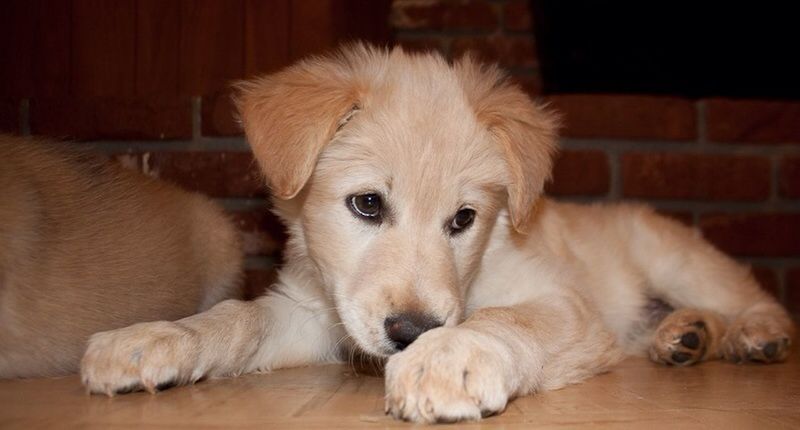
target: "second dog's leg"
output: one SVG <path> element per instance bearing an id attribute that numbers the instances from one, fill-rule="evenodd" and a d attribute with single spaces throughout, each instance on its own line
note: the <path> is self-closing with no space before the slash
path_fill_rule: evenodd
<path id="1" fill-rule="evenodd" d="M 788 355 L 790 340 L 794 330 L 790 317 L 775 299 L 759 287 L 749 270 L 720 252 L 689 228 L 649 212 L 643 212 L 634 221 L 630 242 L 631 252 L 655 292 L 679 310 L 665 319 L 656 331 L 650 354 L 655 360 L 676 364 L 691 364 L 699 360 L 723 357 L 736 362 L 746 360 L 766 362 L 781 361 Z"/>
<path id="2" fill-rule="evenodd" d="M 205 377 L 226 376 L 335 359 L 335 345 L 343 334 L 327 302 L 313 297 L 304 299 L 288 294 L 271 294 L 250 302 L 231 300 L 222 302 L 205 312 L 174 322 L 163 321 L 137 324 L 126 328 L 94 334 L 91 338 L 81 366 L 82 380 L 89 391 L 110 395 L 143 389 L 153 391 L 174 385 L 193 383 Z"/>

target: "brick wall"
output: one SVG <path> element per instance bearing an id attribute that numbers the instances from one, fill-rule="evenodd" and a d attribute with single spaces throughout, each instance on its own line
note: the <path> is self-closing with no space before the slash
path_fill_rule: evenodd
<path id="1" fill-rule="evenodd" d="M 562 148 L 548 192 L 560 199 L 585 202 L 632 200 L 649 202 L 665 214 L 697 227 L 713 244 L 751 266 L 764 287 L 786 303 L 794 313 L 800 315 L 800 102 L 787 101 L 713 99 L 695 100 L 661 96 L 605 94 L 543 94 L 537 59 L 532 14 L 529 0 L 394 0 L 391 15 L 396 42 L 411 49 L 434 49 L 455 58 L 470 48 L 485 59 L 500 62 L 530 95 L 549 103 L 563 114 Z"/>
<path id="2" fill-rule="evenodd" d="M 4 3 L 0 19 L 0 131 L 76 138 L 127 165 L 218 199 L 228 209 L 244 233 L 250 295 L 255 293 L 272 280 L 284 238 L 281 228 L 269 213 L 259 175 L 232 115 L 226 92 L 229 80 L 276 69 L 309 52 L 328 48 L 347 35 L 374 38 L 388 15 L 398 43 L 413 49 L 436 49 L 452 57 L 469 49 L 504 66 L 531 95 L 548 101 L 565 115 L 561 153 L 548 191 L 560 199 L 587 201 L 645 200 L 667 214 L 699 228 L 717 245 L 753 267 L 762 284 L 800 313 L 800 102 L 735 100 L 694 100 L 636 95 L 542 95 L 531 15 L 527 0 L 395 0 L 389 12 L 388 2 L 373 0 L 226 0 L 224 11 L 215 0 L 184 0 L 167 3 L 155 0 L 11 0 Z M 364 34 L 362 22 L 376 27 Z"/>
<path id="3" fill-rule="evenodd" d="M 389 37 L 387 21 L 390 0 L 4 0 L 0 6 L 0 133 L 52 136 L 72 140 L 110 155 L 125 165 L 216 198 L 229 211 L 244 234 L 244 245 L 247 256 L 247 294 L 253 296 L 270 284 L 285 236 L 281 226 L 268 210 L 265 188 L 233 114 L 228 89 L 232 81 L 277 70 L 302 57 L 329 49 L 344 39 L 360 38 L 384 43 Z"/>

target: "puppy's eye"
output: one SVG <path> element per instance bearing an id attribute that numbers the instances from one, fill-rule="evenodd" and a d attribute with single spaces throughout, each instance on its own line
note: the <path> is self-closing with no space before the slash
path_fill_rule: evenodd
<path id="1" fill-rule="evenodd" d="M 381 213 L 382 205 L 381 196 L 375 193 L 365 193 L 367 194 L 353 195 L 348 197 L 349 207 L 353 213 L 362 218 L 372 221 L 379 221 Z"/>
<path id="2" fill-rule="evenodd" d="M 473 209 L 465 208 L 458 211 L 453 218 L 450 225 L 451 234 L 455 234 L 460 232 L 466 229 L 471 226 L 474 220 L 475 216 L 475 212 Z"/>

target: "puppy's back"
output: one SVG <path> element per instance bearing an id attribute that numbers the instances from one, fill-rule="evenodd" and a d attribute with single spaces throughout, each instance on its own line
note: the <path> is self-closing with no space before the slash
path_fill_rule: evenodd
<path id="1" fill-rule="evenodd" d="M 75 372 L 86 340 L 94 332 L 125 326 L 142 321 L 180 318 L 209 307 L 220 300 L 238 295 L 242 258 L 236 232 L 220 209 L 208 199 L 126 169 L 90 154 L 66 150 L 58 143 L 0 136 L 0 377 L 51 375 Z"/>

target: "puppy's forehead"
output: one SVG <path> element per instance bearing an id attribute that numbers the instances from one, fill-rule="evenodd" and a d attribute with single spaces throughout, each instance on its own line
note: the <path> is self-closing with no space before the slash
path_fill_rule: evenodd
<path id="1" fill-rule="evenodd" d="M 371 123 L 415 131 L 420 140 L 444 144 L 469 139 L 477 126 L 474 110 L 469 103 L 462 83 L 451 67 L 438 57 L 424 56 L 420 57 L 404 57 L 404 61 L 391 61 L 387 71 L 373 81 L 373 86 L 365 95 L 365 113 L 373 113 L 379 120 Z"/>
<path id="2" fill-rule="evenodd" d="M 499 188 L 507 180 L 501 149 L 492 139 L 485 127 L 479 123 L 458 76 L 445 61 L 432 56 L 411 57 L 405 56 L 399 61 L 390 61 L 388 67 L 374 78 L 360 103 L 359 110 L 341 130 L 330 145 L 324 150 L 318 168 L 318 178 L 330 175 L 336 176 L 338 185 L 344 188 L 357 189 L 375 188 L 379 191 L 388 190 L 408 201 L 442 202 L 450 212 L 452 205 L 462 203 L 470 198 L 478 200 L 480 194 L 490 189 Z M 426 205 L 421 211 L 434 210 Z"/>
<path id="3" fill-rule="evenodd" d="M 415 170 L 421 179 L 427 174 L 439 173 L 451 177 L 474 168 L 474 164 L 483 162 L 499 155 L 498 148 L 490 141 L 487 130 L 478 121 L 461 82 L 450 66 L 438 57 L 405 57 L 405 61 L 390 62 L 389 68 L 375 80 L 364 96 L 362 108 L 346 133 L 348 139 L 361 144 L 362 151 L 382 160 L 396 169 Z"/>

